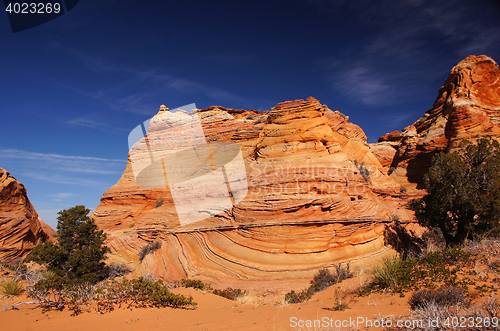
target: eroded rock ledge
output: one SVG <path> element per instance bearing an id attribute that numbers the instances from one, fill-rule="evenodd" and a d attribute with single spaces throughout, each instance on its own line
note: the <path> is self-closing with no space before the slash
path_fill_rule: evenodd
<path id="1" fill-rule="evenodd" d="M 51 239 L 55 233 L 52 229 L 41 220 L 27 197 L 26 188 L 5 170 L 0 167 L 0 261 L 11 262 L 15 261 L 25 256 L 39 243 Z"/>

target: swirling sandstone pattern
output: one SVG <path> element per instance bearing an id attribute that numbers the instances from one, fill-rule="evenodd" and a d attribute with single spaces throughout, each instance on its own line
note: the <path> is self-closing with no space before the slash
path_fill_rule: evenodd
<path id="1" fill-rule="evenodd" d="M 384 222 L 396 214 L 403 220 L 412 220 L 412 214 L 401 206 L 407 201 L 400 194 L 400 186 L 383 173 L 383 167 L 369 149 L 364 132 L 357 126 L 348 122 L 348 118 L 323 106 L 314 98 L 279 103 L 272 111 L 262 113 L 213 107 L 198 111 L 207 142 L 228 141 L 236 142 L 241 148 L 247 175 L 248 195 L 231 209 L 198 222 L 180 226 L 172 196 L 168 187 L 155 189 L 140 187 L 136 184 L 130 160 L 121 179 L 102 196 L 101 203 L 93 213 L 96 223 L 107 232 L 112 253 L 110 260 L 133 264 L 141 274 L 150 273 L 172 280 L 188 277 L 196 277 L 225 285 L 244 280 L 249 284 L 255 281 L 265 284 L 275 283 L 275 287 L 283 286 L 282 280 L 305 279 L 322 267 L 330 267 L 341 261 L 352 260 L 365 264 L 371 256 L 386 252 L 383 241 Z M 145 244 L 158 239 L 163 243 L 161 249 L 139 261 L 138 253 Z M 151 122 L 149 133 L 162 129 L 153 124 L 161 122 L 161 117 L 170 116 L 163 107 Z M 165 144 L 170 144 L 185 132 L 169 132 L 171 139 L 165 139 Z M 370 175 L 365 174 L 359 169 L 369 169 Z"/>
<path id="2" fill-rule="evenodd" d="M 27 255 L 37 244 L 52 238 L 55 232 L 39 218 L 27 196 L 25 187 L 20 183 L 4 169 L 0 168 L 0 261 L 12 262 Z"/>
<path id="3" fill-rule="evenodd" d="M 492 59 L 484 55 L 470 56 L 463 60 L 452 69 L 449 76 L 439 91 L 438 96 L 431 109 L 421 118 L 401 132 L 396 131 L 380 137 L 379 142 L 397 142 L 397 151 L 392 161 L 390 171 L 391 177 L 403 185 L 410 187 L 422 187 L 422 179 L 431 164 L 432 156 L 438 151 L 454 151 L 464 139 L 474 140 L 476 136 L 488 135 L 498 139 L 500 135 L 500 72 L 498 64 Z"/>

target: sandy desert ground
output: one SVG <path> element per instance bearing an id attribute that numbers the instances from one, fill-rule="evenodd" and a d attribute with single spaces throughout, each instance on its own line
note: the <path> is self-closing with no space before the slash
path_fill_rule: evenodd
<path id="1" fill-rule="evenodd" d="M 195 310 L 185 309 L 162 308 L 118 309 L 102 315 L 94 312 L 85 312 L 77 316 L 72 316 L 70 310 L 44 312 L 39 308 L 35 308 L 31 305 L 19 305 L 17 309 L 0 312 L 0 324 L 4 330 L 107 330 L 264 330 L 349 330 L 347 323 L 370 320 L 375 323 L 383 317 L 395 317 L 409 313 L 408 299 L 393 295 L 372 294 L 368 296 L 348 299 L 349 308 L 344 311 L 329 311 L 336 303 L 336 286 L 316 294 L 307 303 L 282 305 L 260 303 L 258 297 L 248 297 L 236 302 L 200 290 L 180 288 L 173 291 L 175 292 L 193 296 L 198 305 Z M 362 322 L 351 329 L 368 330 L 382 330 L 382 328 L 366 327 Z M 24 300 L 23 296 L 9 300 L 10 304 Z M 349 292 L 350 283 L 346 283 L 341 285 Z M 314 320 L 321 320 L 321 325 L 314 326 Z M 342 321 L 345 325 L 339 328 L 334 325 Z"/>

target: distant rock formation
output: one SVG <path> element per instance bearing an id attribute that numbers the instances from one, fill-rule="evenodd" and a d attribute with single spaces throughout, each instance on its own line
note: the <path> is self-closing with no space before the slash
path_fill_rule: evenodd
<path id="1" fill-rule="evenodd" d="M 0 167 L 0 261 L 9 262 L 15 261 L 27 255 L 37 244 L 51 239 L 56 232 L 41 220 L 27 197 L 26 188 L 5 170 Z"/>
<path id="2" fill-rule="evenodd" d="M 453 152 L 463 140 L 474 140 L 476 136 L 483 136 L 488 135 L 498 139 L 500 135 L 500 72 L 498 64 L 488 56 L 470 56 L 463 60 L 451 70 L 450 74 L 439 91 L 438 96 L 431 109 L 422 117 L 413 124 L 405 128 L 402 132 L 396 131 L 386 134 L 379 138 L 379 143 L 371 146 L 372 150 L 382 163 L 387 165 L 387 159 L 393 151 L 388 147 L 393 147 L 395 152 L 388 171 L 391 177 L 401 184 L 410 188 L 423 188 L 422 180 L 430 165 L 434 154 L 441 151 Z"/>
<path id="3" fill-rule="evenodd" d="M 384 167 L 370 150 L 363 130 L 350 122 L 344 114 L 332 111 L 313 98 L 280 103 L 267 112 L 259 112 L 212 107 L 197 111 L 206 139 L 212 147 L 219 142 L 236 142 L 241 149 L 247 176 L 248 192 L 244 199 L 229 209 L 200 221 L 181 226 L 170 188 L 148 188 L 137 185 L 129 156 L 129 161 L 121 179 L 102 196 L 101 202 L 92 215 L 98 226 L 106 231 L 113 261 L 131 264 L 138 268 L 138 273 L 151 273 L 170 280 L 194 277 L 225 285 L 242 280 L 262 282 L 267 286 L 274 281 L 274 287 L 284 286 L 282 280 L 301 279 L 306 283 L 319 268 L 330 267 L 342 261 L 351 260 L 358 264 L 371 263 L 373 256 L 387 252 L 383 239 L 384 223 L 396 216 L 403 221 L 413 221 L 413 213 L 403 207 L 411 196 L 401 193 L 399 185 L 384 173 Z M 169 131 L 160 142 L 170 149 L 173 143 L 186 147 L 185 130 L 169 126 Z M 147 137 L 165 130 L 160 124 L 170 123 L 172 115 L 163 107 L 151 121 Z M 147 243 L 155 240 L 163 242 L 161 248 L 140 261 L 138 253 Z M 145 145 L 138 142 L 132 149 L 141 151 Z M 193 160 L 185 157 L 178 164 L 191 164 Z M 192 187 L 193 195 L 200 190 Z"/>

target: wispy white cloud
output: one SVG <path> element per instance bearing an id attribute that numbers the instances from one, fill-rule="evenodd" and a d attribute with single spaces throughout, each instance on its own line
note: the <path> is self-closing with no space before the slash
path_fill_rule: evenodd
<path id="1" fill-rule="evenodd" d="M 53 201 L 62 201 L 65 199 L 72 197 L 77 197 L 78 195 L 79 194 L 69 193 L 56 193 L 58 194 L 53 194 L 47 195 L 52 198 Z"/>
<path id="2" fill-rule="evenodd" d="M 65 199 L 66 198 L 78 196 L 77 194 L 71 193 L 60 193 L 56 194 L 52 194 L 51 196 L 55 198 L 61 199 Z"/>
<path id="3" fill-rule="evenodd" d="M 82 117 L 78 117 L 80 118 L 75 118 L 68 121 L 66 122 L 69 124 L 93 129 L 105 132 L 117 134 L 126 132 L 126 130 L 109 125 L 108 124 L 91 119 Z"/>
<path id="4" fill-rule="evenodd" d="M 117 174 L 122 173 L 126 160 L 111 159 L 83 156 L 71 156 L 49 153 L 42 153 L 32 152 L 14 149 L 0 149 L 0 157 L 5 160 L 9 159 L 21 162 L 18 166 L 25 168 L 45 169 L 54 172 L 84 173 L 106 175 Z"/>
<path id="5" fill-rule="evenodd" d="M 365 67 L 354 67 L 343 71 L 335 80 L 334 83 L 335 87 L 350 97 L 358 99 L 363 103 L 372 106 L 389 104 L 392 103 L 395 96 L 393 91 L 391 91 L 391 85 L 384 81 L 384 77 L 378 76 L 375 72 Z"/>

